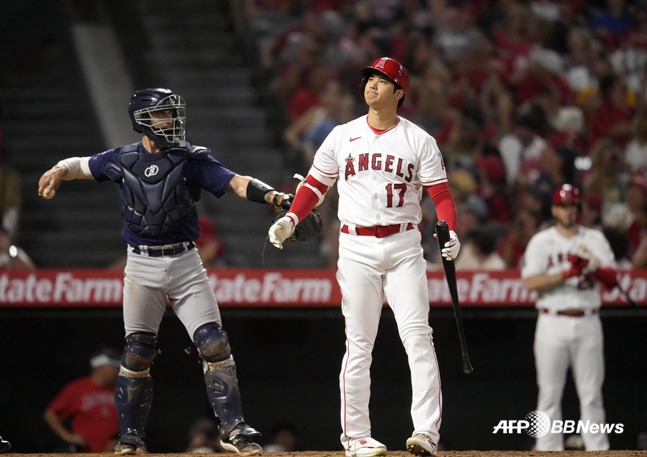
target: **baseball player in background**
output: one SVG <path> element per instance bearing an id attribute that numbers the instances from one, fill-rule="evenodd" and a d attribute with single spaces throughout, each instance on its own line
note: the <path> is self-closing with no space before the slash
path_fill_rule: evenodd
<path id="1" fill-rule="evenodd" d="M 328 189 L 336 182 L 339 196 L 338 217 L 340 221 L 339 254 L 337 277 L 342 295 L 342 308 L 346 329 L 346 349 L 340 372 L 342 444 L 348 457 L 385 456 L 386 446 L 372 437 L 369 415 L 370 371 L 373 349 L 382 308 L 386 300 L 393 311 L 401 340 L 406 350 L 411 373 L 413 434 L 406 442 L 406 448 L 415 455 L 434 455 L 437 448 L 441 418 L 441 388 L 438 365 L 428 319 L 429 309 L 428 286 L 420 232 L 417 228 L 422 216 L 420 204 L 423 189 L 432 197 L 439 218 L 448 221 L 451 239 L 442 250 L 443 257 L 453 260 L 458 255 L 460 245 L 456 233 L 456 207 L 448 185 L 442 157 L 435 140 L 423 130 L 397 114 L 409 87 L 408 71 L 395 60 L 384 57 L 361 69 L 363 98 L 368 106 L 368 114 L 337 127 L 330 133 L 316 153 L 308 175 L 297 191 L 290 211 L 269 228 L 269 240 L 279 249 L 305 216 L 322 201 Z"/>
<path id="2" fill-rule="evenodd" d="M 213 290 L 194 243 L 199 234 L 198 217 L 195 206 L 203 188 L 219 198 L 227 191 L 254 202 L 279 205 L 292 197 L 275 191 L 266 183 L 230 171 L 210 155 L 209 149 L 185 142 L 185 103 L 183 98 L 166 88 L 141 89 L 132 96 L 128 110 L 134 130 L 142 134 L 141 142 L 108 150 L 90 157 L 72 157 L 61 161 L 40 178 L 38 192 L 44 198 L 52 198 L 63 180 L 88 179 L 114 182 L 120 186 L 124 223 L 122 235 L 127 245 L 127 261 L 124 273 L 123 308 L 125 339 L 120 371 L 115 388 L 115 399 L 120 425 L 120 437 L 114 452 L 121 454 L 145 453 L 145 428 L 152 401 L 152 382 L 149 369 L 158 352 L 158 332 L 168 301 L 198 349 L 203 362 L 207 396 L 219 421 L 223 447 L 229 451 L 250 454 L 260 453 L 263 449 L 253 441 L 261 435 L 244 421 L 235 364 Z"/>
<path id="3" fill-rule="evenodd" d="M 66 383 L 63 387 L 47 406 L 43 415 L 45 421 L 54 433 L 64 441 L 69 452 L 79 452 L 100 453 L 111 450 L 115 445 L 115 438 L 119 431 L 119 427 L 114 400 L 114 394 L 115 382 L 119 372 L 120 358 L 119 352 L 109 348 L 103 348 L 92 355 L 90 362 L 91 370 L 89 374 Z"/>
<path id="4" fill-rule="evenodd" d="M 540 294 L 535 307 L 539 310 L 535 333 L 534 350 L 538 390 L 537 410 L 544 412 L 552 420 L 562 420 L 561 404 L 568 368 L 571 367 L 580 404 L 581 420 L 596 424 L 603 424 L 605 420 L 602 392 L 604 376 L 603 333 L 599 313 L 601 302 L 599 283 L 611 289 L 617 284 L 613 253 L 609 244 L 602 232 L 579 225 L 577 220 L 580 203 L 580 194 L 578 189 L 569 184 L 564 184 L 556 190 L 553 196 L 551 210 L 556 224 L 535 234 L 530 240 L 526 249 L 521 273 L 525 287 Z M 550 432 L 536 440 L 536 450 L 564 450 L 563 434 Z M 586 450 L 609 450 L 609 442 L 606 433 L 581 433 Z"/>

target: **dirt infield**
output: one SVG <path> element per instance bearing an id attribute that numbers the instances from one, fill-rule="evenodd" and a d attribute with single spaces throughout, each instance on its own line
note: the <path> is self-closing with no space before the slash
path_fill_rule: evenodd
<path id="1" fill-rule="evenodd" d="M 546 452 L 532 451 L 499 451 L 495 450 L 489 451 L 471 451 L 438 451 L 438 457 L 521 457 L 538 456 L 563 457 L 647 457 L 647 451 L 630 450 L 590 451 L 591 452 L 575 451 Z M 271 457 L 344 457 L 343 451 L 304 451 L 302 452 L 290 452 L 286 453 L 272 452 L 266 452 L 260 455 Z M 47 453 L 37 454 L 10 454 L 3 454 L 3 457 L 69 457 L 71 454 L 61 454 Z M 147 454 L 152 457 L 185 457 L 188 455 L 205 456 L 210 455 L 226 455 L 224 454 L 199 454 L 177 453 L 164 453 L 162 454 Z M 405 451 L 393 451 L 387 453 L 387 457 L 412 457 L 412 455 Z M 106 453 L 104 454 L 73 454 L 79 457 L 114 457 L 114 454 Z"/>

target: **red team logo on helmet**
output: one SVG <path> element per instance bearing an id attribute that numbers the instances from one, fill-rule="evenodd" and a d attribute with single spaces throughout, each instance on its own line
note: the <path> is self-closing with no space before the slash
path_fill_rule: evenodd
<path id="1" fill-rule="evenodd" d="M 552 205 L 580 205 L 580 194 L 579 189 L 575 187 L 570 184 L 564 184 L 556 190 L 553 196 L 552 201 Z"/>

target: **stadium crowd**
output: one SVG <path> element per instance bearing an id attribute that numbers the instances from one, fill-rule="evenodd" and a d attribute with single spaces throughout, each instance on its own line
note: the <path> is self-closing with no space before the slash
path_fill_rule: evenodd
<path id="1" fill-rule="evenodd" d="M 258 63 L 256 82 L 268 111 L 268 122 L 277 133 L 275 141 L 285 150 L 286 168 L 305 174 L 314 153 L 332 127 L 358 116 L 364 108 L 359 91 L 359 68 L 386 54 L 404 64 L 410 74 L 411 86 L 399 114 L 415 122 L 436 138 L 446 163 L 450 185 L 458 206 L 461 237 L 466 243 L 460 268 L 518 268 L 528 239 L 550 221 L 550 199 L 555 189 L 565 182 L 583 189 L 582 224 L 601 228 L 613 242 L 619 264 L 629 269 L 647 267 L 647 86 L 645 76 L 647 65 L 647 2 L 619 0 L 595 1 L 573 0 L 251 0 L 233 3 L 239 34 L 252 34 Z M 329 232 L 321 246 L 333 268 L 336 262 L 335 208 L 328 204 L 324 209 Z M 429 241 L 435 221 L 434 207 L 428 197 L 421 231 Z M 428 241 L 430 267 L 434 267 L 433 243 Z"/>

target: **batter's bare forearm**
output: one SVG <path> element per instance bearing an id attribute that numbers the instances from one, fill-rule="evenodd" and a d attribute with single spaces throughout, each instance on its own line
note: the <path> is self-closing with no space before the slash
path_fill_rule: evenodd
<path id="1" fill-rule="evenodd" d="M 523 283 L 526 288 L 531 291 L 543 291 L 552 289 L 562 284 L 565 280 L 562 273 L 549 274 L 545 274 L 537 275 L 529 277 L 523 279 Z"/>

